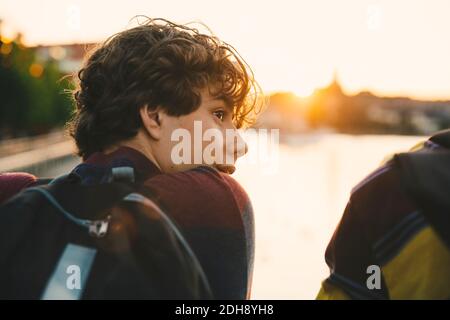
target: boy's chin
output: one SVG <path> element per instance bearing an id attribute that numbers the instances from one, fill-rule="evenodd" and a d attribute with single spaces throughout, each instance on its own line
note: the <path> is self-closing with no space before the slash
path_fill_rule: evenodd
<path id="1" fill-rule="evenodd" d="M 213 166 L 220 171 L 224 173 L 230 174 L 234 173 L 236 169 L 234 165 L 216 164 Z"/>
<path id="2" fill-rule="evenodd" d="M 228 174 L 233 174 L 237 168 L 233 165 L 227 164 L 214 164 L 210 165 L 204 164 L 200 164 L 202 165 L 189 165 L 173 166 L 171 171 L 169 172 L 180 172 L 190 170 L 200 166 L 207 166 L 212 167 L 216 169 L 221 172 Z"/>

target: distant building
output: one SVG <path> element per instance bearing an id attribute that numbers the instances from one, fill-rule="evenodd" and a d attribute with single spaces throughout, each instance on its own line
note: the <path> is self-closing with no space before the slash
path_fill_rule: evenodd
<path id="1" fill-rule="evenodd" d="M 63 45 L 41 46 L 35 46 L 37 57 L 40 61 L 47 61 L 52 59 L 58 62 L 60 70 L 65 73 L 72 73 L 77 71 L 81 67 L 84 57 L 89 50 L 94 47 L 97 43 L 86 43 L 82 44 L 69 44 Z"/>
<path id="2" fill-rule="evenodd" d="M 269 106 L 259 117 L 255 127 L 274 128 L 280 129 L 283 134 L 285 132 L 290 133 L 298 133 L 307 131 L 310 128 L 306 122 L 305 111 L 303 107 L 301 99 L 292 93 L 280 92 L 270 96 Z"/>
<path id="3" fill-rule="evenodd" d="M 428 101 L 416 100 L 405 97 L 380 97 L 366 91 L 353 95 L 348 95 L 343 91 L 336 74 L 333 80 L 327 87 L 317 89 L 309 99 L 302 99 L 289 92 L 276 93 L 271 96 L 269 106 L 266 112 L 262 115 L 259 123 L 260 127 L 280 128 L 282 132 L 296 133 L 321 128 L 329 128 L 341 132 L 357 134 L 379 133 L 398 134 L 422 134 L 427 135 L 439 130 L 450 128 L 450 101 Z"/>

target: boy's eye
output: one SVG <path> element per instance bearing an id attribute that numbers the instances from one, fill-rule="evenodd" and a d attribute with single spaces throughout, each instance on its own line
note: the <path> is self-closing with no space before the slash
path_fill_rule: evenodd
<path id="1" fill-rule="evenodd" d="M 215 111 L 214 114 L 220 121 L 223 121 L 224 119 L 225 114 L 224 111 L 218 110 L 220 111 Z"/>

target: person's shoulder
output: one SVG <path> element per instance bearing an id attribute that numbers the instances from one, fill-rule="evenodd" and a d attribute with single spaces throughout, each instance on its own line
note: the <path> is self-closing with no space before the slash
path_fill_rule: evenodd
<path id="1" fill-rule="evenodd" d="M 207 166 L 200 166 L 189 170 L 166 174 L 160 174 L 148 179 L 145 183 L 145 185 L 150 186 L 156 185 L 171 188 L 177 188 L 200 189 L 205 193 L 209 193 L 218 189 L 226 189 L 234 195 L 243 197 L 248 195 L 239 182 L 234 179 L 231 175 L 224 173 L 214 168 Z"/>
<path id="2" fill-rule="evenodd" d="M 366 176 L 358 183 L 352 188 L 351 193 L 352 197 L 358 196 L 363 193 L 367 193 L 369 189 L 379 188 L 381 186 L 379 185 L 388 184 L 389 180 L 395 176 L 395 169 L 394 164 L 392 160 L 378 167 Z"/>
<path id="3" fill-rule="evenodd" d="M 187 173 L 197 177 L 201 176 L 202 178 L 207 180 L 212 179 L 216 183 L 228 189 L 229 191 L 238 202 L 240 204 L 250 201 L 248 195 L 246 191 L 238 181 L 232 176 L 230 174 L 224 173 L 214 168 L 207 166 L 200 166 Z"/>
<path id="4" fill-rule="evenodd" d="M 22 172 L 13 172 L 9 173 L 0 173 L 0 204 L 7 200 L 13 196 L 18 193 L 23 189 L 34 184 L 37 180 L 36 176 L 28 173 Z"/>
<path id="5" fill-rule="evenodd" d="M 403 189 L 401 182 L 400 171 L 396 160 L 396 156 L 398 153 L 387 155 L 378 167 L 369 174 L 351 189 L 351 199 L 365 198 L 366 195 L 370 195 L 370 198 L 377 201 L 384 197 L 391 192 Z M 436 152 L 444 149 L 449 150 L 433 141 L 434 136 L 429 139 L 423 140 L 414 145 L 410 149 L 403 152 L 408 154 L 426 152 Z"/>
<path id="6" fill-rule="evenodd" d="M 405 188 L 401 172 L 396 159 L 396 155 L 392 155 L 381 165 L 369 174 L 352 189 L 349 201 L 352 209 L 347 219 L 357 222 L 368 238 L 373 240 L 377 239 L 403 221 L 409 219 L 408 217 L 416 215 L 419 209 L 416 202 Z M 433 152 L 441 148 L 430 140 L 425 140 L 416 145 L 412 148 L 404 152 L 408 153 Z"/>
<path id="7" fill-rule="evenodd" d="M 234 208 L 241 212 L 245 211 L 251 206 L 249 196 L 242 186 L 233 177 L 214 168 L 207 166 L 200 166 L 193 169 L 173 173 L 161 174 L 155 176 L 145 181 L 144 188 L 154 194 L 160 200 L 166 203 L 170 202 L 169 206 L 183 206 L 192 208 L 207 207 L 211 210 L 216 210 L 224 208 Z"/>

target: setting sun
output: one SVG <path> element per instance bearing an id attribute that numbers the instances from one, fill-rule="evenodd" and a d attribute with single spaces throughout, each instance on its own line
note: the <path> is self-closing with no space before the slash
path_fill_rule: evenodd
<path id="1" fill-rule="evenodd" d="M 307 98 L 311 96 L 314 92 L 316 88 L 315 88 L 312 86 L 309 87 L 305 86 L 303 87 L 298 89 L 294 91 L 295 94 L 301 98 Z"/>

